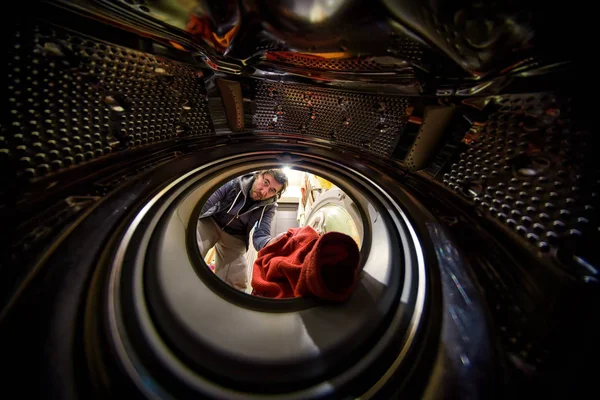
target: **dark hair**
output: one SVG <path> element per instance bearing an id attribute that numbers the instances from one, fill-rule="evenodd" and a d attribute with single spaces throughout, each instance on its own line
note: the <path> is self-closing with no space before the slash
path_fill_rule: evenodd
<path id="1" fill-rule="evenodd" d="M 288 179 L 284 172 L 280 169 L 269 169 L 267 170 L 263 170 L 256 173 L 256 176 L 260 175 L 261 176 L 265 176 L 263 175 L 268 174 L 272 175 L 277 182 L 282 185 L 282 186 L 281 190 L 277 193 L 277 199 L 281 198 L 281 196 L 285 191 L 287 189 L 288 183 Z"/>

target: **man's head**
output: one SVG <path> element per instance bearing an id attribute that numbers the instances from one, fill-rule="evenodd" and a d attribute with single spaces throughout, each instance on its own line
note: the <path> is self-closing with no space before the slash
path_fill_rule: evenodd
<path id="1" fill-rule="evenodd" d="M 270 170 L 265 170 L 255 173 L 255 179 L 250 191 L 251 198 L 255 201 L 262 201 L 276 196 L 280 198 L 282 193 L 286 190 L 288 183 L 287 177 L 280 169 L 268 169 Z"/>

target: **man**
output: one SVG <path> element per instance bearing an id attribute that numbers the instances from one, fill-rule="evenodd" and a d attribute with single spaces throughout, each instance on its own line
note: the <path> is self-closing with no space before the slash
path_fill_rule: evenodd
<path id="1" fill-rule="evenodd" d="M 253 245 L 257 251 L 266 246 L 271 239 L 271 225 L 277 206 L 276 201 L 287 188 L 288 182 L 286 175 L 279 169 L 269 169 L 240 177 L 229 182 L 212 194 L 202 209 L 197 228 L 198 243 L 203 258 L 211 247 L 215 246 L 215 273 L 224 281 L 234 288 L 244 291 L 247 286 L 247 266 L 245 255 L 248 248 L 250 232 L 254 226 Z"/>

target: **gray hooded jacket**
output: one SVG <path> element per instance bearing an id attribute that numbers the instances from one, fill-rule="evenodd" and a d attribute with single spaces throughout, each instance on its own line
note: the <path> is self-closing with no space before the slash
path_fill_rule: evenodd
<path id="1" fill-rule="evenodd" d="M 240 215 L 239 212 L 245 204 L 251 187 L 255 179 L 254 174 L 248 174 L 230 181 L 213 193 L 202 208 L 200 218 L 212 217 L 220 228 L 228 227 L 231 234 L 245 242 L 248 249 L 250 232 L 256 223 L 257 225 L 253 237 L 253 243 L 256 250 L 262 249 L 271 238 L 271 224 L 277 208 L 276 196 L 256 203 L 251 208 Z"/>

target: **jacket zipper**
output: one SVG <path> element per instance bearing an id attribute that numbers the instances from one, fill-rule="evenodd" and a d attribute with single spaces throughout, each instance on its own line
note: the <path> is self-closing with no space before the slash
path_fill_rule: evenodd
<path id="1" fill-rule="evenodd" d="M 261 206 L 254 208 L 247 211 L 240 215 L 238 214 L 233 217 L 223 228 L 224 229 L 226 227 L 237 218 L 246 214 L 260 207 Z M 267 206 L 262 206 L 265 207 Z"/>
<path id="2" fill-rule="evenodd" d="M 234 219 L 239 218 L 239 214 L 235 216 L 223 227 L 223 228 L 227 227 L 231 222 L 233 222 Z"/>

